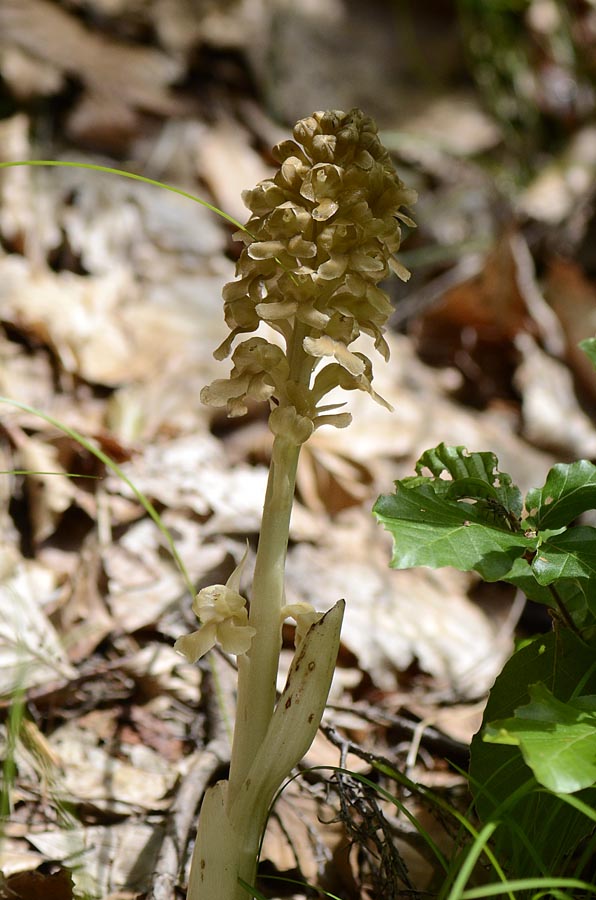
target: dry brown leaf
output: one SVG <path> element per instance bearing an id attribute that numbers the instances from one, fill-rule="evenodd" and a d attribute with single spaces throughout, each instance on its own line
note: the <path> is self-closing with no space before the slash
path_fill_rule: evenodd
<path id="1" fill-rule="evenodd" d="M 90 729 L 71 722 L 55 730 L 49 739 L 50 745 L 60 758 L 62 769 L 61 775 L 56 779 L 55 790 L 65 800 L 88 801 L 98 808 L 129 814 L 132 807 L 139 809 L 166 809 L 170 802 L 167 796 L 178 776 L 177 769 L 157 752 L 143 745 L 119 742 L 119 757 L 112 755 L 109 747 L 100 746 L 98 736 Z"/>
<path id="2" fill-rule="evenodd" d="M 166 283 L 172 294 L 172 279 L 221 274 L 222 282 L 231 272 L 231 266 L 217 256 L 225 247 L 225 234 L 216 215 L 191 199 L 143 183 L 135 182 L 109 174 L 94 174 L 76 169 L 63 169 L 52 173 L 63 197 L 75 192 L 75 199 L 58 212 L 72 249 L 79 254 L 86 269 L 93 274 L 106 274 L 115 268 L 131 270 L 146 283 Z M 180 185 L 180 171 L 190 167 L 190 158 L 194 159 L 197 123 L 187 123 L 187 129 L 175 133 L 176 146 L 170 151 L 175 157 L 163 178 L 177 186 L 186 187 L 190 193 L 197 193 L 194 181 Z M 189 307 L 205 308 L 207 302 L 211 301 L 210 312 L 215 312 L 215 305 L 211 299 L 198 296 Z M 80 154 L 74 161 L 91 164 L 97 162 L 95 157 Z M 159 153 L 159 139 L 153 151 Z"/>
<path id="3" fill-rule="evenodd" d="M 144 647 L 132 656 L 123 661 L 123 670 L 133 675 L 142 688 L 145 695 L 155 696 L 155 702 L 151 708 L 158 716 L 168 711 L 170 718 L 175 716 L 175 712 L 171 708 L 171 697 L 175 697 L 179 702 L 195 704 L 199 696 L 201 677 L 201 671 L 197 666 L 188 664 L 182 656 L 164 643 L 153 643 Z"/>
<path id="4" fill-rule="evenodd" d="M 75 663 L 89 658 L 94 650 L 113 630 L 114 622 L 108 611 L 100 585 L 103 575 L 101 565 L 101 550 L 96 533 L 92 532 L 86 539 L 77 557 L 77 564 L 69 584 L 70 590 L 67 598 L 58 611 L 57 616 L 61 633 L 67 635 L 67 649 L 70 660 Z"/>
<path id="5" fill-rule="evenodd" d="M 24 354 L 19 343 L 8 340 L 4 334 L 0 333 L 0 392 L 2 396 L 14 398 L 21 402 L 47 411 L 56 409 L 56 402 L 51 361 L 46 353 Z M 8 417 L 9 405 L 3 405 L 1 415 L 4 422 L 10 422 L 13 417 L 21 420 L 21 413 L 12 408 L 12 416 Z M 34 421 L 31 416 L 27 427 L 38 428 L 41 420 Z"/>
<path id="6" fill-rule="evenodd" d="M 217 440 L 206 432 L 193 435 L 186 435 L 148 447 L 142 458 L 122 467 L 135 486 L 150 498 L 169 508 L 190 510 L 202 517 L 209 517 L 204 527 L 204 536 L 219 534 L 249 534 L 259 531 L 268 470 L 263 466 L 256 467 L 245 464 L 228 465 Z M 292 513 L 291 532 L 293 539 L 313 539 L 319 534 L 321 526 L 318 519 L 296 502 Z M 130 488 L 113 477 L 108 482 L 111 491 L 131 496 Z"/>
<path id="7" fill-rule="evenodd" d="M 522 397 L 523 436 L 532 444 L 572 458 L 592 458 L 596 456 L 596 430 L 591 420 L 583 411 L 578 402 L 571 372 L 567 366 L 546 354 L 529 335 L 519 335 L 516 345 L 522 356 L 522 360 L 516 372 L 515 383 Z"/>
<path id="8" fill-rule="evenodd" d="M 28 255 L 34 267 L 41 267 L 45 262 L 46 254 L 58 246 L 62 238 L 58 227 L 54 196 L 48 185 L 47 173 L 25 167 L 15 167 L 0 171 L 0 233 L 15 247 Z M 0 121 L 0 161 L 28 160 L 31 155 L 29 136 L 30 122 L 26 115 L 20 113 Z"/>
<path id="9" fill-rule="evenodd" d="M 163 553 L 163 540 L 154 523 L 150 519 L 145 519 L 130 528 L 118 544 L 112 544 L 104 548 L 102 555 L 103 562 L 108 579 L 108 602 L 111 613 L 118 627 L 129 633 L 150 625 L 155 626 L 163 614 L 184 591 L 182 578 L 175 568 L 173 561 Z"/>
<path id="10" fill-rule="evenodd" d="M 347 600 L 341 641 L 358 659 L 361 670 L 368 673 L 377 685 L 386 690 L 396 690 L 399 676 L 415 659 L 422 670 L 433 675 L 437 686 L 447 695 L 474 698 L 482 695 L 490 686 L 512 649 L 511 634 L 499 635 L 498 630 L 485 615 L 466 595 L 470 577 L 448 569 L 439 570 L 421 569 L 396 572 L 388 569 L 390 553 L 386 538 L 367 511 L 351 510 L 338 517 L 328 537 L 317 546 L 299 545 L 288 557 L 287 601 L 308 600 L 318 608 L 327 609 L 340 598 Z"/>
<path id="11" fill-rule="evenodd" d="M 169 369 L 189 343 L 189 319 L 179 312 L 148 304 L 142 297 L 130 274 L 121 271 L 101 276 L 82 276 L 69 272 L 33 272 L 25 259 L 13 256 L 0 261 L 1 276 L 0 299 L 6 318 L 22 331 L 51 346 L 58 356 L 63 369 L 94 383 L 117 385 L 137 380 L 149 380 Z M 190 339 L 199 326 L 195 323 Z"/>
<path id="12" fill-rule="evenodd" d="M 13 874 L 6 879 L 4 884 L 0 884 L 0 899 L 5 900 L 73 900 L 73 884 L 72 877 L 69 871 L 59 867 L 56 872 L 25 871 Z"/>
<path id="13" fill-rule="evenodd" d="M 517 204 L 520 211 L 540 221 L 553 225 L 560 223 L 593 193 L 596 170 L 596 126 L 587 125 L 572 136 L 567 147 L 560 157 L 544 165 L 526 190 L 520 196 Z"/>
<path id="14" fill-rule="evenodd" d="M 486 259 L 481 274 L 449 290 L 436 306 L 422 317 L 423 326 L 432 330 L 435 335 L 449 326 L 459 329 L 475 329 L 480 339 L 489 343 L 499 343 L 513 338 L 520 330 L 536 331 L 517 281 L 516 262 L 511 250 L 509 234 L 505 234 L 497 243 Z"/>
<path id="15" fill-rule="evenodd" d="M 55 575 L 48 569 L 32 561 L 10 561 L 4 558 L 0 588 L 0 695 L 11 695 L 15 692 L 58 678 L 73 679 L 77 673 L 70 664 L 61 640 L 44 612 L 44 604 L 52 600 L 56 587 Z"/>
<path id="16" fill-rule="evenodd" d="M 421 722 L 428 726 L 436 727 L 444 734 L 464 744 L 469 744 L 482 725 L 482 720 L 485 704 L 485 700 L 473 704 L 440 706 L 417 701 L 416 697 L 408 697 L 408 710 L 420 717 Z"/>
<path id="17" fill-rule="evenodd" d="M 561 327 L 540 292 L 535 275 L 533 259 L 523 236 L 511 228 L 500 237 L 476 274 L 453 283 L 437 297 L 435 304 L 413 322 L 412 330 L 416 335 L 419 351 L 423 358 L 437 365 L 456 367 L 462 376 L 468 401 L 483 406 L 502 398 L 507 402 L 511 401 L 511 381 L 517 361 L 517 354 L 514 344 L 517 334 L 527 334 L 540 338 L 551 353 L 561 354 L 564 343 Z"/>
<path id="18" fill-rule="evenodd" d="M 501 139 L 501 132 L 495 121 L 486 114 L 473 92 L 459 92 L 448 94 L 443 94 L 430 101 L 418 112 L 400 123 L 400 130 L 412 136 L 413 140 L 419 143 L 426 141 L 438 152 L 446 152 L 459 156 L 469 156 L 484 152 L 498 144 Z"/>
<path id="19" fill-rule="evenodd" d="M 596 397 L 596 375 L 593 365 L 577 345 L 581 341 L 596 334 L 596 287 L 592 279 L 588 278 L 578 265 L 571 260 L 556 258 L 551 261 L 547 277 L 545 291 L 548 300 L 560 321 L 567 340 L 567 358 L 573 370 L 587 390 Z"/>
<path id="20" fill-rule="evenodd" d="M 121 44 L 86 27 L 70 13 L 45 0 L 4 0 L 0 7 L 0 27 L 1 43 L 4 48 L 17 47 L 20 51 L 66 75 L 73 75 L 81 80 L 89 93 L 81 99 L 82 105 L 97 103 L 99 112 L 96 116 L 90 114 L 93 106 L 88 106 L 84 115 L 74 110 L 73 131 L 78 139 L 103 138 L 104 146 L 120 147 L 122 138 L 129 139 L 139 125 L 134 109 L 140 109 L 163 115 L 181 114 L 188 106 L 172 97 L 167 87 L 181 75 L 180 63 L 155 49 L 134 45 Z M 110 115 L 117 124 L 113 131 L 108 130 Z M 11 71 L 2 69 L 5 78 L 9 78 Z"/>
<path id="21" fill-rule="evenodd" d="M 317 876 L 322 870 L 325 858 L 329 861 L 331 857 L 331 849 L 337 841 L 340 829 L 332 822 L 333 810 L 325 803 L 323 791 L 318 797 L 316 791 L 293 781 L 286 786 L 275 804 L 273 814 L 270 818 L 264 838 L 261 859 L 273 864 L 277 871 L 281 873 L 298 869 L 303 877 L 312 884 L 317 882 Z M 313 825 L 316 821 L 329 823 L 318 827 Z"/>
<path id="22" fill-rule="evenodd" d="M 64 85 L 64 75 L 57 66 L 32 56 L 24 50 L 15 45 L 8 45 L 0 52 L 1 58 L 0 67 L 6 82 L 19 100 L 27 102 L 39 96 L 47 96 L 58 93 Z"/>
<path id="23" fill-rule="evenodd" d="M 112 893 L 125 888 L 141 890 L 147 890 L 159 848 L 163 839 L 163 826 L 133 821 L 109 826 L 92 826 L 33 833 L 29 835 L 30 843 L 48 858 L 72 865 L 73 860 L 81 860 L 82 865 L 74 867 L 72 874 L 77 892 L 83 895 L 106 898 Z"/>
<path id="24" fill-rule="evenodd" d="M 27 487 L 27 497 L 34 543 L 41 543 L 54 532 L 64 513 L 70 506 L 74 497 L 74 487 L 58 460 L 58 449 L 34 437 L 28 437 L 22 432 L 18 442 L 18 459 L 17 466 L 31 473 L 25 476 Z"/>
<path id="25" fill-rule="evenodd" d="M 320 428 L 309 441 L 311 454 L 330 453 L 355 462 L 360 468 L 365 483 L 354 486 L 353 491 L 367 489 L 367 507 L 371 508 L 378 494 L 390 492 L 394 479 L 413 473 L 414 463 L 425 450 L 440 443 L 466 446 L 471 450 L 493 450 L 499 458 L 502 470 L 510 473 L 523 490 L 538 484 L 552 464 L 552 457 L 540 452 L 518 438 L 512 430 L 512 422 L 498 409 L 481 413 L 467 409 L 449 398 L 452 370 L 436 370 L 425 365 L 417 358 L 410 340 L 400 335 L 387 334 L 392 357 L 387 365 L 376 364 L 374 388 L 395 407 L 392 413 L 373 402 L 366 393 L 354 391 L 349 395 L 338 393 L 332 399 L 346 401 L 345 409 L 353 415 L 353 422 L 348 429 Z"/>
<path id="26" fill-rule="evenodd" d="M 24 840 L 16 834 L 15 824 L 7 821 L 4 826 L 4 833 L 2 842 L 0 846 L 0 872 L 6 877 L 22 871 L 29 871 L 42 863 L 45 859 L 39 853 L 33 852 Z"/>
<path id="27" fill-rule="evenodd" d="M 257 183 L 271 176 L 273 169 L 265 164 L 261 156 L 251 146 L 250 137 L 242 126 L 228 118 L 223 118 L 213 126 L 204 130 L 197 143 L 197 169 L 200 176 L 205 180 L 219 207 L 242 223 L 246 221 L 250 214 L 242 200 L 242 191 L 250 189 Z"/>

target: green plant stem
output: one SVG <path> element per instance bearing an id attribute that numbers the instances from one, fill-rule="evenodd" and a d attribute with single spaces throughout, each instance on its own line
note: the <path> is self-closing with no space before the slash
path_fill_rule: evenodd
<path id="1" fill-rule="evenodd" d="M 284 573 L 297 466 L 300 447 L 283 435 L 277 435 L 274 441 L 253 581 L 249 622 L 256 630 L 246 665 L 239 668 L 238 702 L 231 761 L 228 808 L 234 801 L 266 733 L 275 705 L 276 682 L 281 644 L 280 612 L 284 599 Z"/>
<path id="2" fill-rule="evenodd" d="M 584 643 L 585 643 L 580 632 L 568 611 L 564 602 L 556 588 L 553 584 L 548 585 L 548 589 L 555 602 L 556 607 L 567 627 Z"/>

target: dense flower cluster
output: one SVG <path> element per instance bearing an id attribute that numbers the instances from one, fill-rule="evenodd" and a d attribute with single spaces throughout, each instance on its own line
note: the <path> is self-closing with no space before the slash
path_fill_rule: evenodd
<path id="1" fill-rule="evenodd" d="M 221 359 L 229 354 L 237 335 L 254 332 L 264 321 L 284 337 L 288 357 L 267 341 L 253 338 L 237 347 L 232 356 L 234 367 L 229 379 L 216 381 L 202 394 L 205 402 L 227 406 L 230 416 L 244 413 L 246 398 L 271 399 L 294 406 L 299 415 L 309 417 L 315 426 L 334 419 L 316 404 L 334 385 L 371 392 L 372 368 L 367 358 L 348 349 L 361 332 L 373 336 L 377 348 L 387 359 L 388 349 L 382 333 L 392 309 L 388 297 L 377 284 L 392 271 L 404 279 L 410 274 L 395 258 L 401 239 L 400 221 L 414 224 L 400 209 L 416 200 L 415 192 L 406 188 L 395 172 L 388 153 L 380 142 L 374 122 L 357 109 L 346 113 L 339 111 L 318 112 L 296 123 L 292 139 L 275 146 L 274 155 L 280 165 L 276 174 L 242 196 L 252 214 L 244 231 L 237 236 L 246 243 L 237 265 L 238 279 L 224 287 L 225 318 L 232 332 L 215 354 Z M 291 369 L 297 338 L 303 350 L 299 373 Z M 310 383 L 310 374 L 322 358 L 334 360 Z M 339 416 L 334 424 L 346 424 L 346 417 Z"/>

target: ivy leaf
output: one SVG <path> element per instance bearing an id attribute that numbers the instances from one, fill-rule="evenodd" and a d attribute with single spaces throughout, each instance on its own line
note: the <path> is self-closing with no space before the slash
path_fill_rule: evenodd
<path id="1" fill-rule="evenodd" d="M 516 709 L 513 717 L 488 723 L 484 735 L 484 742 L 519 746 L 525 762 L 529 766 L 538 782 L 551 791 L 559 793 L 573 793 L 596 784 L 596 695 L 588 696 L 564 703 L 557 699 L 542 682 L 529 687 L 530 703 Z"/>
<path id="2" fill-rule="evenodd" d="M 568 464 L 557 464 L 548 473 L 544 487 L 529 490 L 526 499 L 526 508 L 530 514 L 527 522 L 538 530 L 555 529 L 567 525 L 585 511 L 596 507 L 596 466 L 586 460 L 581 460 Z"/>

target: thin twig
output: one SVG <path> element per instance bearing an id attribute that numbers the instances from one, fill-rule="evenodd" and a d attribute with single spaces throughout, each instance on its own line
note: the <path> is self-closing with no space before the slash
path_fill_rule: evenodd
<path id="1" fill-rule="evenodd" d="M 207 700 L 207 711 L 212 729 L 213 737 L 204 748 L 195 752 L 189 769 L 181 780 L 170 811 L 166 830 L 155 865 L 151 888 L 145 900 L 174 900 L 176 888 L 187 857 L 191 836 L 196 826 L 197 812 L 201 800 L 209 784 L 219 769 L 230 763 L 230 747 L 225 720 L 214 697 L 210 673 L 206 670 L 203 675 L 203 695 Z"/>

